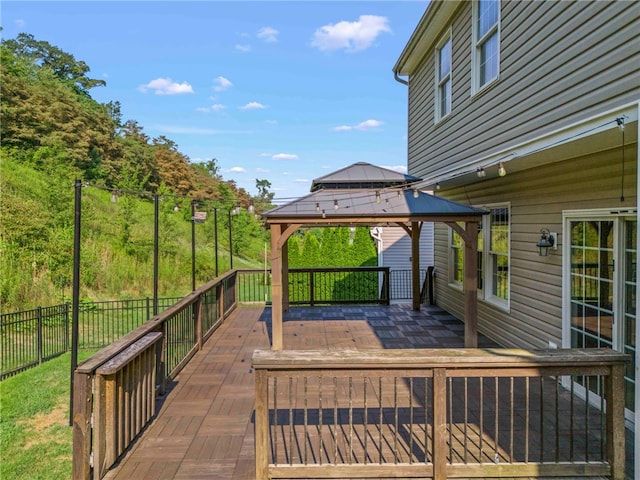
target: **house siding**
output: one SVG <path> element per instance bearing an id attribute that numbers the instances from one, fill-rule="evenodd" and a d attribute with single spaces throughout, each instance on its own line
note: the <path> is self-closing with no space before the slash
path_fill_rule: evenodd
<path id="1" fill-rule="evenodd" d="M 640 21 L 640 3 L 623 1 L 601 2 L 534 2 L 502 1 L 501 6 L 500 73 L 499 80 L 473 96 L 471 90 L 471 3 L 467 2 L 458 9 L 452 23 L 442 26 L 442 34 L 451 27 L 453 52 L 452 89 L 452 113 L 438 123 L 434 122 L 435 73 L 433 49 L 426 53 L 418 70 L 409 77 L 409 173 L 426 179 L 446 172 L 457 165 L 535 138 L 591 116 L 636 101 L 640 94 L 640 30 L 636 27 Z"/>
<path id="2" fill-rule="evenodd" d="M 411 259 L 412 254 L 411 239 L 403 228 L 387 226 L 381 228 L 382 249 L 379 261 L 380 266 L 389 267 L 391 272 L 391 298 L 399 300 L 410 299 L 412 294 L 411 273 L 412 264 Z M 434 226 L 432 222 L 424 222 L 421 230 L 420 241 L 420 269 L 425 270 L 430 266 L 434 266 L 433 235 Z"/>
<path id="3" fill-rule="evenodd" d="M 453 189 L 441 193 L 448 198 L 475 206 L 509 201 L 511 209 L 510 275 L 510 311 L 506 312 L 482 300 L 478 301 L 479 330 L 504 346 L 527 348 L 547 348 L 550 340 L 560 346 L 562 341 L 562 247 L 564 243 L 563 211 L 582 209 L 634 209 L 637 203 L 637 142 L 626 146 L 625 153 L 624 202 L 620 202 L 621 192 L 621 148 L 556 163 L 469 185 L 464 189 Z M 442 224 L 435 224 L 436 303 L 462 320 L 464 302 L 461 290 L 449 284 L 448 257 L 449 228 Z M 558 249 L 548 257 L 538 257 L 535 244 L 543 227 L 558 233 Z"/>

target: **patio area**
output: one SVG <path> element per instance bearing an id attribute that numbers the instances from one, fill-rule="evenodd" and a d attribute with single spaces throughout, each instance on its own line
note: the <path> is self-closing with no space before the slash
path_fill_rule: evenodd
<path id="1" fill-rule="evenodd" d="M 269 307 L 240 307 L 232 314 L 213 335 L 179 375 L 169 391 L 157 403 L 157 416 L 120 460 L 104 477 L 110 479 L 250 479 L 255 478 L 254 434 L 254 404 L 255 390 L 252 357 L 255 349 L 269 349 L 271 342 L 271 312 Z M 414 311 L 410 305 L 399 304 L 390 306 L 296 307 L 284 314 L 284 345 L 286 349 L 381 349 L 456 348 L 464 346 L 464 324 L 437 307 L 423 306 L 421 311 Z M 631 438 L 628 434 L 627 459 L 627 478 L 633 478 Z M 483 336 L 478 336 L 478 348 L 492 348 L 497 346 Z"/>

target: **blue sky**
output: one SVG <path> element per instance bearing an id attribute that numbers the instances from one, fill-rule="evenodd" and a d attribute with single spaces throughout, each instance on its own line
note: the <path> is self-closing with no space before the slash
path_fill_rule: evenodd
<path id="1" fill-rule="evenodd" d="M 254 1 L 140 1 L 106 1 L 34 2 L 22 1 L 2 1 L 2 38 L 9 39 L 24 31 L 73 55 L 91 67 L 90 77 L 104 79 L 108 86 L 94 88 L 90 93 L 98 102 L 120 101 L 124 120 L 136 120 L 150 137 L 164 135 L 177 143 L 179 149 L 195 163 L 216 157 L 223 177 L 256 195 L 255 179 L 268 179 L 278 203 L 307 194 L 312 180 L 355 162 L 362 161 L 406 172 L 407 132 L 407 87 L 394 80 L 392 68 L 426 8 L 428 1 Z"/>

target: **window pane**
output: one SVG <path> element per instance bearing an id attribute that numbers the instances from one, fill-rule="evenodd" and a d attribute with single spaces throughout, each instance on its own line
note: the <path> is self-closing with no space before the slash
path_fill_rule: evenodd
<path id="1" fill-rule="evenodd" d="M 446 43 L 442 47 L 439 51 L 439 80 L 443 80 L 451 71 L 451 39 L 448 39 Z"/>
<path id="2" fill-rule="evenodd" d="M 480 0 L 478 3 L 478 38 L 481 38 L 498 22 L 499 0 Z"/>
<path id="3" fill-rule="evenodd" d="M 451 109 L 451 83 L 449 80 L 440 86 L 440 113 L 439 111 L 441 117 L 446 115 L 450 113 Z"/>
<path id="4" fill-rule="evenodd" d="M 480 85 L 483 85 L 488 82 L 497 77 L 498 71 L 498 35 L 496 32 L 484 42 L 480 47 L 481 52 L 480 59 Z"/>

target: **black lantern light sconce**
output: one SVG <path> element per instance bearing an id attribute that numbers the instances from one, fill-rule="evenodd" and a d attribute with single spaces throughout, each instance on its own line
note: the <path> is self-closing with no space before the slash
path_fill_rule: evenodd
<path id="1" fill-rule="evenodd" d="M 548 231 L 548 229 L 544 228 L 540 230 L 541 233 L 541 237 L 535 246 L 537 247 L 539 256 L 548 256 L 551 250 L 557 250 L 557 233 Z"/>

